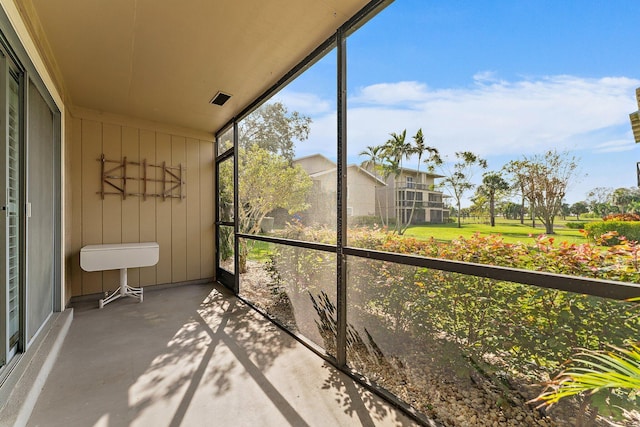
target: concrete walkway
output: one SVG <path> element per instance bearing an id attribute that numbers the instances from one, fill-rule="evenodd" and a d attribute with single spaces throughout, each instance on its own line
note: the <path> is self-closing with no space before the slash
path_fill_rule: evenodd
<path id="1" fill-rule="evenodd" d="M 37 402 L 28 426 L 154 426 L 409 426 L 415 424 L 387 403 L 359 386 L 220 287 L 210 285 L 194 285 L 147 291 L 141 304 L 132 299 L 119 300 L 98 311 L 97 302 L 78 304 L 75 308 L 74 319 L 59 356 Z"/>

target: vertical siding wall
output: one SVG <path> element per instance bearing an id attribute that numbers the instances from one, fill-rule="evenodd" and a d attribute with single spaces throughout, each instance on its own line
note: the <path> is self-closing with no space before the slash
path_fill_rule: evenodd
<path id="1" fill-rule="evenodd" d="M 84 245 L 157 241 L 160 248 L 160 258 L 157 266 L 128 270 L 128 283 L 133 286 L 146 286 L 214 278 L 214 184 L 213 139 L 205 140 L 200 137 L 184 136 L 189 132 L 158 130 L 149 125 L 103 120 L 97 115 L 84 116 L 76 113 L 69 124 L 71 128 L 70 172 L 71 206 L 71 244 L 68 277 L 72 296 L 89 295 L 113 290 L 118 287 L 119 271 L 87 272 L 80 270 L 79 251 Z M 183 165 L 186 169 L 186 198 L 182 200 L 150 197 L 146 199 L 130 196 L 123 200 L 121 196 L 107 195 L 103 201 L 98 193 L 100 189 L 100 164 L 97 160 L 103 152 L 107 160 L 119 160 L 126 155 L 128 161 L 141 161 L 145 159 L 151 164 Z M 135 192 L 140 182 L 128 180 L 127 187 Z M 148 168 L 149 178 L 154 178 L 154 168 Z"/>

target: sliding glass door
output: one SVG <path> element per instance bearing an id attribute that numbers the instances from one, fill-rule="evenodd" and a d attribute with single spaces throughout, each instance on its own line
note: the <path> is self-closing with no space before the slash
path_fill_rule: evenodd
<path id="1" fill-rule="evenodd" d="M 22 190 L 21 167 L 21 129 L 22 123 L 21 110 L 21 78 L 17 68 L 8 58 L 3 57 L 0 66 L 1 87 L 0 92 L 2 126 L 0 137 L 2 144 L 0 151 L 0 186 L 3 190 L 2 195 L 2 211 L 0 215 L 0 253 L 2 262 L 0 264 L 0 288 L 3 296 L 0 311 L 2 349 L 0 353 L 0 366 L 6 364 L 19 349 L 21 333 L 21 309 L 22 305 L 21 290 L 21 259 L 20 255 L 21 245 L 22 216 L 20 211 Z"/>

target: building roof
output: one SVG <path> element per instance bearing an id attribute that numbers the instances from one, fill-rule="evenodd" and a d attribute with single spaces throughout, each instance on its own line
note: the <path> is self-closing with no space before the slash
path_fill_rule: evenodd
<path id="1" fill-rule="evenodd" d="M 387 184 L 381 179 L 376 176 L 365 169 L 355 164 L 351 164 L 346 167 L 351 168 L 355 168 L 357 171 L 366 175 L 370 178 L 376 181 L 381 185 L 386 186 Z"/>
<path id="2" fill-rule="evenodd" d="M 375 176 L 361 167 L 355 164 L 350 164 L 346 168 L 355 170 L 358 172 L 362 173 L 368 178 L 374 181 L 381 186 L 386 186 L 386 183 L 379 178 Z M 312 178 L 320 177 L 325 175 L 332 174 L 337 174 L 337 169 L 335 166 L 334 168 L 328 169 L 308 175 Z"/>
<path id="3" fill-rule="evenodd" d="M 322 154 L 318 153 L 314 153 L 316 154 L 312 154 L 295 158 L 293 159 L 293 163 L 300 162 L 298 161 L 315 158 L 320 158 L 335 165 L 336 163 Z"/>

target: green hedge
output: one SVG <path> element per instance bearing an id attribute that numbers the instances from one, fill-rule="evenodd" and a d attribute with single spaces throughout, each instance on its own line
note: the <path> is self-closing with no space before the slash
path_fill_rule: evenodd
<path id="1" fill-rule="evenodd" d="M 565 224 L 567 228 L 572 229 L 584 229 L 586 224 L 585 222 L 571 221 L 572 222 L 568 222 Z"/>
<path id="2" fill-rule="evenodd" d="M 630 241 L 640 241 L 640 221 L 603 221 L 586 224 L 585 229 L 589 238 L 594 241 L 599 241 L 604 233 L 616 232 L 618 236 L 623 236 Z M 610 246 L 617 244 L 621 241 L 615 237 L 611 237 L 604 240 L 602 244 Z"/>

